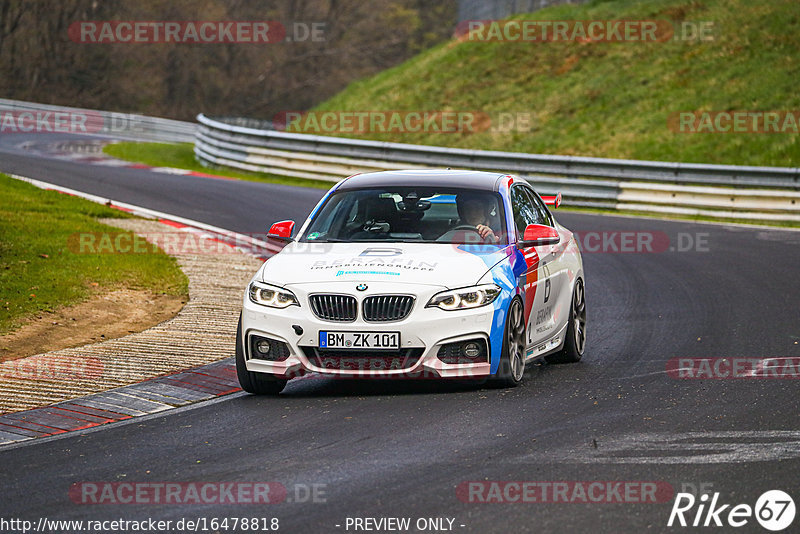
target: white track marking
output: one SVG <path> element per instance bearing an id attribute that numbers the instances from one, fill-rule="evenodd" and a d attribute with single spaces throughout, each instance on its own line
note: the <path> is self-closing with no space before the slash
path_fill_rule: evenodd
<path id="1" fill-rule="evenodd" d="M 582 463 L 589 464 L 717 464 L 779 461 L 800 458 L 800 431 L 765 430 L 757 431 L 707 431 L 664 433 L 638 433 L 606 438 L 597 438 L 597 449 L 587 446 L 583 448 L 524 456 L 520 461 L 529 462 Z"/>

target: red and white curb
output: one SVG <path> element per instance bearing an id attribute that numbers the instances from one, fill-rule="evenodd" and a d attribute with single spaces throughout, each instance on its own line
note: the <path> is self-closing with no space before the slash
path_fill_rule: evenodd
<path id="1" fill-rule="evenodd" d="M 0 446 L 14 444 L 36 438 L 51 436 L 82 430 L 156 413 L 223 396 L 240 391 L 234 361 L 230 358 L 194 369 L 154 378 L 138 383 L 40 408 L 0 415 Z"/>
<path id="2" fill-rule="evenodd" d="M 147 379 L 141 382 L 39 408 L 0 415 L 0 446 L 11 445 L 36 438 L 58 435 L 161 412 L 240 391 L 233 358 L 223 360 L 192 369 Z M 279 250 L 276 245 L 245 235 L 189 219 L 102 197 L 18 175 L 9 176 L 46 190 L 52 190 L 79 197 L 136 215 L 152 219 L 181 231 L 194 232 L 207 239 L 214 239 L 234 247 L 244 253 L 264 260 Z"/>

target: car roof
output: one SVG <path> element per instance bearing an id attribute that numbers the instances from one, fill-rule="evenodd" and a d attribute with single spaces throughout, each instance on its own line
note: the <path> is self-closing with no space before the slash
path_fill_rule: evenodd
<path id="1" fill-rule="evenodd" d="M 428 169 L 424 170 L 403 170 L 374 172 L 355 175 L 343 181 L 337 190 L 351 190 L 387 186 L 439 186 L 496 191 L 499 177 L 506 175 L 500 173 L 464 170 L 436 169 Z"/>

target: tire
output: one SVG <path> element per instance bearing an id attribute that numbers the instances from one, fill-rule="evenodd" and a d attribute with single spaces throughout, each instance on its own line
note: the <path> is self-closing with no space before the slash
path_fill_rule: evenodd
<path id="1" fill-rule="evenodd" d="M 569 321 L 566 333 L 566 338 L 562 350 L 558 352 L 546 357 L 546 362 L 555 364 L 566 363 L 575 363 L 581 360 L 585 350 L 586 336 L 586 315 L 585 292 L 583 281 L 579 278 L 576 282 L 573 292 L 571 303 Z"/>
<path id="2" fill-rule="evenodd" d="M 516 387 L 521 383 L 524 375 L 526 344 L 525 339 L 526 329 L 524 317 L 524 309 L 521 299 L 515 297 L 509 305 L 504 332 L 502 352 L 500 364 L 495 379 L 491 382 L 498 387 Z"/>
<path id="3" fill-rule="evenodd" d="M 251 372 L 246 369 L 244 350 L 242 338 L 242 320 L 240 314 L 236 336 L 236 346 L 235 355 L 237 375 L 241 387 L 245 392 L 257 395 L 278 395 L 284 388 L 288 381 L 268 374 Z"/>

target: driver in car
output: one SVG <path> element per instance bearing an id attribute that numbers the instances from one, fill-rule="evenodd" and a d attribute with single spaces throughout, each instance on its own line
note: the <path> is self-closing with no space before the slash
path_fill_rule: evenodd
<path id="1" fill-rule="evenodd" d="M 474 226 L 476 231 L 486 243 L 497 243 L 499 239 L 489 225 L 491 213 L 493 207 L 491 202 L 481 194 L 460 194 L 456 196 L 456 202 L 459 215 L 462 224 Z"/>

